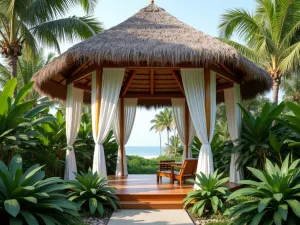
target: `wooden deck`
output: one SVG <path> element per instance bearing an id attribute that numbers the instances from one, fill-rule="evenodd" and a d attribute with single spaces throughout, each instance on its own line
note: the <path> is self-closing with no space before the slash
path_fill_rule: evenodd
<path id="1" fill-rule="evenodd" d="M 150 175 L 131 175 L 122 177 L 116 176 L 109 176 L 109 186 L 118 188 L 116 193 L 120 200 L 121 204 L 121 208 L 132 209 L 182 209 L 183 207 L 182 200 L 186 197 L 187 193 L 193 190 L 193 185 L 189 184 L 185 184 L 181 186 L 176 181 L 175 184 L 170 184 L 170 179 L 164 178 L 162 179 L 162 183 L 156 184 L 156 177 L 155 173 Z M 230 188 L 235 189 L 237 188 L 237 184 L 229 183 Z"/>

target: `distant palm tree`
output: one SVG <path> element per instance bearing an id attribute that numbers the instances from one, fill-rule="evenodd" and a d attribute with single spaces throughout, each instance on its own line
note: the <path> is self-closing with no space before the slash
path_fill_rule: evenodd
<path id="1" fill-rule="evenodd" d="M 164 155 L 171 157 L 176 157 L 178 153 L 178 152 L 183 150 L 183 146 L 181 141 L 179 137 L 178 138 L 178 134 L 177 136 L 171 136 L 170 139 L 170 144 L 167 144 L 167 146 L 164 150 Z"/>
<path id="2" fill-rule="evenodd" d="M 39 70 L 46 65 L 54 58 L 54 54 L 52 53 L 45 55 L 44 54 L 42 50 L 39 50 L 32 58 L 26 57 L 26 53 L 19 58 L 17 66 L 17 78 L 18 82 L 17 86 L 17 90 L 19 90 L 26 84 L 31 81 L 32 76 Z M 11 79 L 10 72 L 6 65 L 0 63 L 0 87 L 2 87 Z M 24 100 L 39 99 L 40 102 L 47 101 L 45 100 L 49 98 L 42 98 L 41 100 L 41 95 L 36 91 L 32 88 L 31 90 L 28 94 Z"/>
<path id="3" fill-rule="evenodd" d="M 0 48 L 3 55 L 8 61 L 8 65 L 10 69 L 11 77 L 17 77 L 17 64 L 18 58 L 23 53 L 22 49 L 25 48 L 26 52 L 33 54 L 37 52 L 38 44 L 43 44 L 43 47 L 53 47 L 60 53 L 59 41 L 73 40 L 80 39 L 84 39 L 94 35 L 102 30 L 101 25 L 95 18 L 89 16 L 79 17 L 75 16 L 67 17 L 63 17 L 70 9 L 71 7 L 79 5 L 87 12 L 91 12 L 98 0 L 53 0 L 49 1 L 31 0 L 1 0 L 0 3 Z"/>
<path id="4" fill-rule="evenodd" d="M 283 79 L 282 90 L 284 91 L 283 100 L 287 101 L 300 102 L 300 78 L 298 75 L 299 72 L 295 73 L 293 73 L 287 76 Z"/>
<path id="5" fill-rule="evenodd" d="M 223 39 L 223 41 L 233 46 L 243 55 L 266 69 L 273 80 L 273 102 L 278 103 L 278 95 L 282 77 L 294 71 L 299 67 L 300 53 L 300 43 L 299 39 L 300 33 L 300 1 L 276 0 L 257 0 L 257 5 L 255 13 L 253 15 L 244 9 L 231 9 L 221 16 L 220 35 Z M 246 45 L 241 44 L 232 40 L 229 40 L 235 33 Z"/>
<path id="6" fill-rule="evenodd" d="M 157 116 L 158 122 L 162 129 L 162 131 L 166 130 L 167 132 L 167 142 L 168 146 L 170 142 L 169 138 L 170 132 L 175 126 L 175 123 L 173 111 L 169 108 L 164 108 L 164 110 L 160 111 L 158 115 Z"/>
<path id="7" fill-rule="evenodd" d="M 162 130 L 163 130 L 159 120 L 157 117 L 159 116 L 157 115 L 155 115 L 155 119 L 151 120 L 150 123 L 154 125 L 150 128 L 150 131 L 154 130 L 156 130 L 154 131 L 159 133 L 160 141 L 160 155 L 162 155 L 162 151 L 161 134 Z"/>

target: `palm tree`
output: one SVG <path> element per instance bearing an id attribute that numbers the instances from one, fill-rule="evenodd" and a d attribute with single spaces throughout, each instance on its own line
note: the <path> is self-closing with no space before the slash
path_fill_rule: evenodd
<path id="1" fill-rule="evenodd" d="M 158 118 L 158 115 L 155 115 L 155 119 L 151 120 L 150 123 L 154 125 L 150 128 L 150 131 L 154 130 L 156 130 L 154 131 L 159 133 L 160 143 L 160 155 L 162 155 L 162 150 L 161 137 L 162 127 Z"/>
<path id="2" fill-rule="evenodd" d="M 175 125 L 175 122 L 173 112 L 170 108 L 164 108 L 164 110 L 160 111 L 160 112 L 157 117 L 157 118 L 162 129 L 162 131 L 166 130 L 167 132 L 167 143 L 169 146 L 170 141 L 169 138 L 169 134 L 172 129 Z"/>
<path id="3" fill-rule="evenodd" d="M 294 73 L 290 74 L 283 79 L 282 89 L 284 90 L 283 100 L 287 101 L 300 102 L 300 79 L 297 73 Z"/>
<path id="4" fill-rule="evenodd" d="M 48 53 L 45 57 L 43 52 L 40 48 L 34 56 L 30 58 L 25 55 L 27 54 L 24 54 L 20 57 L 19 57 L 17 65 L 17 78 L 18 82 L 17 87 L 17 91 L 21 89 L 24 85 L 30 82 L 33 75 L 39 70 L 46 65 L 54 58 L 54 54 L 52 53 Z M 11 75 L 9 70 L 6 65 L 0 63 L 0 87 L 4 87 L 5 84 L 11 79 Z M 35 89 L 31 89 L 30 91 L 24 100 L 27 101 L 27 100 L 36 99 L 38 100 L 38 103 L 45 103 L 46 101 L 50 103 L 47 97 L 41 98 L 41 96 Z"/>
<path id="5" fill-rule="evenodd" d="M 300 44 L 299 40 L 300 28 L 300 1 L 291 0 L 257 0 L 257 5 L 255 13 L 251 15 L 246 9 L 233 9 L 227 10 L 225 14 L 222 15 L 219 27 L 221 36 L 225 42 L 233 46 L 243 55 L 266 69 L 273 80 L 273 102 L 278 103 L 278 97 L 279 87 L 283 76 L 293 71 L 299 66 L 300 54 Z M 232 40 L 229 40 L 235 33 L 246 45 L 241 44 Z"/>
<path id="6" fill-rule="evenodd" d="M 183 147 L 180 139 L 177 134 L 177 136 L 171 136 L 170 139 L 170 144 L 167 144 L 167 146 L 164 150 L 164 154 L 167 156 L 171 157 L 173 156 L 175 158 L 177 156 L 178 152 L 183 150 Z"/>
<path id="7" fill-rule="evenodd" d="M 37 52 L 38 44 L 43 44 L 43 46 L 54 48 L 60 53 L 59 41 L 82 39 L 87 38 L 102 30 L 101 25 L 97 20 L 90 16 L 79 17 L 75 16 L 67 17 L 63 17 L 73 6 L 80 5 L 86 12 L 90 12 L 94 7 L 97 1 L 98 0 L 53 0 L 49 1 L 33 0 L 0 0 L 0 46 L 2 54 L 8 61 L 11 77 L 17 77 L 17 63 L 18 59 L 22 54 L 22 50 L 24 47 L 28 54 L 33 55 Z"/>

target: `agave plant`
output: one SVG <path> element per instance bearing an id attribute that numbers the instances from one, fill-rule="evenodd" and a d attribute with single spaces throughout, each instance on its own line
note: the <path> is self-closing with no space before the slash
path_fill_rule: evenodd
<path id="1" fill-rule="evenodd" d="M 97 172 L 93 173 L 89 167 L 88 173 L 79 172 L 81 173 L 76 173 L 75 181 L 69 181 L 71 189 L 69 193 L 69 200 L 75 202 L 80 207 L 84 210 L 88 209 L 92 215 L 98 212 L 101 217 L 103 216 L 105 211 L 104 208 L 105 205 L 109 205 L 116 210 L 119 206 L 119 200 L 115 193 L 115 188 L 107 187 L 107 178 L 102 178 Z"/>
<path id="2" fill-rule="evenodd" d="M 184 208 L 190 204 L 194 204 L 191 208 L 191 213 L 201 216 L 207 211 L 211 212 L 212 209 L 215 214 L 219 211 L 224 212 L 225 210 L 224 202 L 225 202 L 229 192 L 229 188 L 224 185 L 229 179 L 229 177 L 221 178 L 223 175 L 223 173 L 218 174 L 218 169 L 214 173 L 207 176 L 201 172 L 200 174 L 196 174 L 197 180 L 187 180 L 197 185 L 199 189 L 189 192 L 186 198 L 183 200 L 184 204 Z"/>
<path id="3" fill-rule="evenodd" d="M 47 224 L 45 225 L 55 224 L 59 225 L 68 224 L 72 224 L 72 216 L 78 216 L 78 208 L 75 204 L 67 200 L 66 196 L 62 193 L 68 186 L 59 178 L 54 177 L 45 179 L 45 173 L 41 170 L 43 166 L 35 165 L 30 168 L 24 173 L 22 171 L 22 159 L 20 155 L 16 155 L 12 159 L 8 167 L 0 160 L 0 209 L 1 213 L 4 218 L 4 224 L 19 225 L 25 224 L 32 225 Z"/>
<path id="4" fill-rule="evenodd" d="M 296 168 L 300 161 L 299 159 L 295 161 L 289 166 L 289 156 L 287 156 L 280 169 L 276 164 L 274 165 L 267 158 L 265 166 L 265 172 L 254 168 L 248 168 L 259 181 L 245 180 L 239 183 L 249 186 L 233 192 L 228 198 L 228 201 L 243 196 L 250 196 L 252 199 L 235 206 L 230 209 L 230 217 L 237 217 L 234 224 L 238 225 L 251 224 L 262 224 L 273 225 L 271 224 L 279 225 L 283 224 L 290 225 L 295 225 L 300 224 L 300 201 L 299 203 L 300 195 L 300 169 Z"/>

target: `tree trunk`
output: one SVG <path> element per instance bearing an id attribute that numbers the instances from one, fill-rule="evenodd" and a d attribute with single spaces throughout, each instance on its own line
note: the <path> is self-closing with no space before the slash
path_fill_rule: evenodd
<path id="1" fill-rule="evenodd" d="M 281 82 L 281 76 L 278 74 L 277 74 L 272 77 L 273 81 L 273 85 L 272 89 L 273 93 L 273 103 L 279 104 L 278 103 L 278 99 L 279 89 Z"/>
<path id="2" fill-rule="evenodd" d="M 162 150 L 161 137 L 161 132 L 159 130 L 160 143 L 160 157 L 162 154 Z"/>
<path id="3" fill-rule="evenodd" d="M 167 143 L 169 147 L 169 140 L 170 142 L 169 137 L 169 130 L 167 128 Z"/>
<path id="4" fill-rule="evenodd" d="M 8 64 L 10 68 L 11 75 L 11 79 L 14 78 L 18 77 L 17 76 L 17 66 L 18 56 L 10 55 L 8 57 Z"/>

